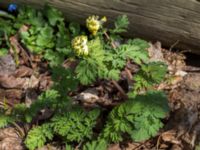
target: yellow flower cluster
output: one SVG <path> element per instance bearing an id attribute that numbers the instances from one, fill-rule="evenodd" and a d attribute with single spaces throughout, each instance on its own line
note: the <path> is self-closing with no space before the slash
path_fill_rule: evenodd
<path id="1" fill-rule="evenodd" d="M 77 55 L 80 56 L 80 55 L 83 56 L 87 56 L 88 54 L 88 50 L 89 52 L 87 42 L 88 41 L 87 36 L 82 35 L 80 36 L 75 37 L 72 41 L 72 47 Z"/>
<path id="2" fill-rule="evenodd" d="M 101 19 L 99 21 L 99 16 L 93 15 L 94 16 L 89 16 L 86 21 L 86 26 L 88 29 L 92 34 L 92 35 L 96 35 L 98 31 L 102 26 L 103 23 L 107 21 L 107 18 L 105 16 Z"/>

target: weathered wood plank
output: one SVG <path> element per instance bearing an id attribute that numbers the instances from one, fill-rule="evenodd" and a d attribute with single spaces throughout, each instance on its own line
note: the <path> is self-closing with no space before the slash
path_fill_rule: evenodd
<path id="1" fill-rule="evenodd" d="M 165 46 L 169 46 L 179 41 L 177 47 L 183 49 L 191 50 L 195 53 L 200 53 L 200 0 L 48 0 L 44 1 L 40 0 L 5 0 L 0 2 L 0 6 L 5 6 L 9 3 L 14 2 L 20 4 L 29 4 L 32 6 L 41 7 L 47 2 L 52 5 L 63 11 L 68 19 L 82 23 L 84 23 L 85 18 L 89 15 L 94 14 L 101 15 L 105 15 L 112 20 L 119 15 L 123 14 L 127 14 L 131 23 L 129 29 L 128 36 L 135 36 L 144 38 L 148 40 L 160 40 Z"/>

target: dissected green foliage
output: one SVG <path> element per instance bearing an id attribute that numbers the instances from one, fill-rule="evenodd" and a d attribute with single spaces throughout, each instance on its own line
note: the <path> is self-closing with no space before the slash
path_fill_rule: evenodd
<path id="1" fill-rule="evenodd" d="M 46 140 L 51 140 L 53 137 L 53 133 L 51 129 L 48 124 L 44 124 L 40 126 L 37 126 L 31 129 L 28 134 L 26 139 L 25 142 L 26 145 L 29 150 L 34 150 L 38 147 L 40 147 L 44 146 L 44 144 L 48 141 Z"/>
<path id="2" fill-rule="evenodd" d="M 8 52 L 9 47 L 10 45 L 9 38 L 11 35 L 15 34 L 16 31 L 12 28 L 13 20 L 7 20 L 3 18 L 2 19 L 0 15 L 0 56 L 3 56 L 7 54 Z"/>
<path id="3" fill-rule="evenodd" d="M 148 59 L 148 54 L 146 50 L 148 48 L 148 44 L 146 41 L 138 39 L 130 40 L 125 44 L 120 45 L 118 48 L 111 50 L 105 50 L 102 45 L 104 43 L 98 38 L 93 40 L 92 40 L 88 43 L 89 51 L 89 56 L 80 61 L 80 62 L 76 69 L 77 75 L 77 76 L 82 84 L 90 84 L 99 78 L 106 78 L 110 79 L 119 80 L 121 71 L 124 67 L 126 64 L 127 59 L 133 60 L 134 61 L 139 64 L 142 64 L 142 62 L 146 62 Z"/>
<path id="4" fill-rule="evenodd" d="M 24 115 L 27 122 L 31 122 L 34 116 L 35 117 L 39 111 L 45 108 L 57 109 L 56 108 L 59 103 L 58 100 L 60 95 L 59 94 L 57 91 L 53 90 L 49 90 L 45 92 L 40 95 L 36 101 L 32 103 L 29 109 L 27 109 Z"/>
<path id="5" fill-rule="evenodd" d="M 98 38 L 93 40 L 88 43 L 89 51 L 89 56 L 85 58 L 82 59 L 76 68 L 77 77 L 80 81 L 83 84 L 88 85 L 86 84 L 90 84 L 93 82 L 98 78 L 103 78 L 105 75 L 107 71 L 107 69 L 104 63 L 104 52 L 102 44 L 100 39 Z"/>
<path id="6" fill-rule="evenodd" d="M 83 147 L 83 150 L 107 150 L 107 142 L 106 141 L 101 139 L 101 140 L 94 141 L 86 143 Z"/>
<path id="7" fill-rule="evenodd" d="M 17 17 L 17 22 L 16 26 L 20 27 L 24 24 L 26 25 L 30 25 L 27 30 L 23 31 L 20 32 L 21 41 L 22 41 L 30 51 L 36 54 L 42 54 L 43 57 L 47 60 L 48 60 L 51 66 L 57 66 L 63 62 L 64 61 L 64 57 L 70 54 L 71 53 L 71 49 L 69 31 L 66 27 L 64 22 L 64 18 L 61 12 L 54 8 L 47 6 L 46 6 L 44 10 L 44 12 L 36 10 L 32 8 L 23 7 L 22 10 L 21 8 Z"/>
<path id="8" fill-rule="evenodd" d="M 72 111 L 68 112 L 63 115 L 57 115 L 52 118 L 50 123 L 52 128 L 55 133 L 56 134 L 61 136 L 68 142 L 79 142 L 85 139 L 91 139 L 93 132 L 92 130 L 93 128 L 96 124 L 96 120 L 99 115 L 100 111 L 97 109 L 87 112 L 86 112 L 80 108 L 76 108 L 78 109 L 73 109 Z"/>
<path id="9" fill-rule="evenodd" d="M 162 62 L 152 62 L 145 64 L 141 65 L 141 69 L 139 71 L 134 77 L 135 82 L 134 86 L 134 90 L 137 91 L 144 89 L 147 89 L 151 87 L 156 84 L 159 84 L 164 79 L 167 72 L 167 65 Z"/>
<path id="10" fill-rule="evenodd" d="M 134 98 L 131 98 L 126 102 L 114 108 L 111 112 L 108 117 L 108 119 L 102 133 L 101 138 L 106 139 L 112 142 L 118 142 L 123 140 L 123 136 L 124 134 L 128 134 L 131 138 L 132 139 L 136 141 L 140 141 L 145 140 L 151 137 L 156 135 L 158 131 L 163 125 L 160 119 L 163 119 L 169 111 L 169 108 L 167 103 L 167 99 L 166 95 L 162 92 L 158 91 L 151 91 L 143 95 L 139 95 Z"/>
<path id="11" fill-rule="evenodd" d="M 67 112 L 64 113 L 66 114 L 60 114 L 53 116 L 53 117 L 50 122 L 47 123 L 37 127 L 35 127 L 29 131 L 28 135 L 26 138 L 25 143 L 27 147 L 31 150 L 33 150 L 37 148 L 37 147 L 41 147 L 44 146 L 47 141 L 52 139 L 54 135 L 61 136 L 64 140 L 66 142 L 79 142 L 84 140 L 85 139 L 91 139 L 93 132 L 92 130 L 96 123 L 96 120 L 99 115 L 100 111 L 97 109 L 87 112 L 80 108 L 76 108 L 71 111 Z"/>
<path id="12" fill-rule="evenodd" d="M 128 17 L 125 15 L 121 15 L 123 16 L 118 16 L 116 20 L 114 26 L 115 24 L 115 27 L 112 31 L 111 29 L 112 33 L 119 33 L 126 32 L 128 27 L 129 23 Z"/>
<path id="13" fill-rule="evenodd" d="M 11 107 L 6 107 L 1 111 L 0 118 L 0 129 L 15 122 L 21 122 L 33 126 L 30 130 L 25 138 L 25 144 L 28 149 L 33 150 L 43 146 L 56 137 L 62 144 L 66 144 L 66 150 L 71 150 L 75 144 L 84 143 L 80 147 L 84 150 L 107 150 L 107 145 L 111 142 L 119 142 L 128 137 L 135 141 L 142 141 L 156 135 L 159 130 L 163 125 L 161 121 L 169 111 L 166 95 L 160 91 L 147 91 L 155 85 L 163 81 L 167 72 L 167 67 L 164 63 L 158 62 L 149 62 L 147 49 L 149 45 L 146 41 L 139 39 L 131 39 L 122 44 L 122 39 L 119 34 L 128 30 L 129 21 L 126 15 L 120 16 L 116 19 L 113 29 L 107 29 L 103 27 L 103 23 L 107 20 L 105 16 L 101 19 L 97 16 L 91 16 L 87 21 L 87 25 L 90 29 L 86 30 L 82 29 L 80 25 L 76 23 L 66 23 L 61 12 L 47 5 L 43 10 L 37 10 L 33 8 L 25 6 L 20 8 L 16 17 L 0 18 L 0 56 L 5 55 L 10 47 L 9 37 L 13 35 L 18 31 L 20 40 L 27 49 L 34 55 L 39 55 L 48 62 L 53 83 L 52 88 L 44 92 L 28 107 L 24 102 Z M 79 83 L 83 85 L 90 85 L 94 83 L 98 80 L 122 80 L 120 75 L 128 60 L 136 64 L 140 69 L 133 77 L 134 82 L 133 89 L 128 99 L 123 103 L 113 108 L 106 119 L 106 124 L 97 131 L 95 129 L 101 115 L 102 110 L 93 108 L 88 111 L 73 103 L 69 95 L 77 94 Z M 44 120 L 36 120 L 42 110 L 48 110 L 52 113 Z M 64 66 L 67 61 L 72 62 L 72 68 Z M 142 90 L 147 92 L 142 95 L 138 95 Z M 89 31 L 91 35 L 85 35 Z"/>
<path id="14" fill-rule="evenodd" d="M 77 89 L 78 83 L 78 81 L 76 77 L 71 69 L 67 69 L 61 66 L 57 67 L 54 67 L 52 70 L 52 79 L 54 82 L 53 88 L 57 90 L 63 97 L 67 96 L 68 93 Z"/>
<path id="15" fill-rule="evenodd" d="M 126 65 L 127 59 L 131 60 L 138 64 L 142 64 L 142 62 L 146 62 L 148 59 L 148 54 L 146 50 L 148 48 L 148 44 L 146 41 L 138 39 L 132 39 L 134 40 L 130 40 L 125 44 L 120 45 L 119 47 L 114 50 L 107 52 L 105 59 L 106 64 L 107 64 L 109 72 L 108 73 L 108 78 L 116 80 L 119 80 L 121 71 L 124 67 Z"/>
<path id="16" fill-rule="evenodd" d="M 12 120 L 14 119 L 10 116 L 8 115 L 6 115 L 2 113 L 1 115 L 0 113 L 0 128 L 4 128 L 5 127 L 9 124 L 15 121 L 16 120 Z"/>

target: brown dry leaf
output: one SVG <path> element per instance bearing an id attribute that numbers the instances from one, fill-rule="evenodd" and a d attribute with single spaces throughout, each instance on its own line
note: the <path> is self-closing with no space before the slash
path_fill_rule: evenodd
<path id="1" fill-rule="evenodd" d="M 14 89 L 7 89 L 9 90 L 5 90 L 5 97 L 8 99 L 21 99 L 24 95 L 23 91 L 22 90 Z"/>
<path id="2" fill-rule="evenodd" d="M 23 146 L 22 145 L 22 140 L 19 136 L 16 130 L 15 129 L 10 127 L 11 128 L 0 129 L 0 150 L 24 150 Z"/>
<path id="3" fill-rule="evenodd" d="M 184 148 L 180 145 L 174 144 L 171 148 L 170 150 L 190 150 L 188 149 L 182 149 Z"/>
<path id="4" fill-rule="evenodd" d="M 22 146 L 22 142 L 17 139 L 13 138 L 6 138 L 2 141 L 0 141 L 0 150 L 24 150 L 26 149 Z"/>
<path id="5" fill-rule="evenodd" d="M 141 146 L 141 144 L 139 143 L 128 143 L 127 148 L 126 146 L 126 150 L 139 150 L 139 149 Z"/>
<path id="6" fill-rule="evenodd" d="M 176 74 L 177 71 L 182 71 L 184 70 L 186 65 L 185 62 L 185 56 L 183 54 L 179 53 L 175 53 L 168 50 L 163 50 L 164 58 L 166 61 L 168 65 L 168 69 L 170 74 Z"/>
<path id="7" fill-rule="evenodd" d="M 200 91 L 200 73 L 191 73 L 189 74 L 184 79 L 184 83 L 187 89 L 196 91 Z"/>
<path id="8" fill-rule="evenodd" d="M 29 87 L 26 91 L 25 96 L 26 94 L 25 99 L 25 103 L 27 107 L 31 107 L 29 106 L 37 99 L 38 95 L 34 89 L 30 88 Z"/>
<path id="9" fill-rule="evenodd" d="M 108 148 L 108 150 L 121 150 L 120 145 L 118 144 L 111 144 Z"/>
<path id="10" fill-rule="evenodd" d="M 16 69 L 16 66 L 14 61 L 11 55 L 8 55 L 0 57 L 0 75 L 10 75 L 14 73 Z"/>
<path id="11" fill-rule="evenodd" d="M 18 41 L 16 35 L 9 38 L 9 39 L 11 46 L 10 50 L 11 54 L 15 54 L 15 53 L 19 54 L 20 53 L 20 49 L 18 45 Z M 14 49 L 13 50 L 13 48 L 14 48 Z"/>
<path id="12" fill-rule="evenodd" d="M 181 144 L 181 143 L 176 137 L 176 131 L 175 130 L 172 130 L 162 133 L 161 137 L 164 142 L 169 142 L 175 144 Z"/>
<path id="13" fill-rule="evenodd" d="M 32 74 L 31 78 L 17 78 L 13 76 L 0 76 L 0 86 L 7 89 L 21 89 L 34 88 L 38 86 L 39 84 L 39 79 L 38 79 L 33 75 Z"/>
<path id="14" fill-rule="evenodd" d="M 150 47 L 148 49 L 149 54 L 150 58 L 150 61 L 158 61 L 165 62 L 165 61 L 162 50 L 161 43 L 160 42 L 156 42 L 155 44 L 150 43 Z"/>
<path id="15" fill-rule="evenodd" d="M 4 88 L 12 89 L 11 88 L 21 89 L 27 86 L 27 84 L 29 80 L 29 78 L 16 78 L 13 76 L 0 76 L 0 85 Z"/>
<path id="16" fill-rule="evenodd" d="M 33 74 L 33 70 L 30 68 L 25 66 L 21 66 L 15 71 L 14 76 L 17 77 L 24 77 L 31 76 Z"/>
<path id="17" fill-rule="evenodd" d="M 44 74 L 41 74 L 39 78 L 40 78 L 39 87 L 40 90 L 43 91 L 47 90 L 48 89 L 53 85 L 53 81 L 51 80 L 51 76 L 48 76 Z"/>
<path id="18" fill-rule="evenodd" d="M 31 65 L 32 63 L 32 62 L 29 56 L 22 46 L 21 45 L 19 41 L 18 40 L 18 35 L 16 35 L 11 37 L 10 37 L 9 41 L 10 40 L 11 47 L 10 52 L 11 50 L 11 53 L 15 55 L 15 53 L 20 54 L 21 54 L 23 62 L 27 65 L 29 65 L 29 61 Z"/>
<path id="19" fill-rule="evenodd" d="M 84 103 L 90 103 L 91 104 L 97 102 L 99 98 L 98 96 L 98 92 L 95 88 L 92 88 L 88 89 L 82 92 L 73 98 L 76 100 L 80 101 Z"/>

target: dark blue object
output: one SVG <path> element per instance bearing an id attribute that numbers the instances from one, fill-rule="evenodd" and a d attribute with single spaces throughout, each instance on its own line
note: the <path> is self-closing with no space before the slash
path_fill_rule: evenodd
<path id="1" fill-rule="evenodd" d="M 10 4 L 8 7 L 8 11 L 11 12 L 15 12 L 17 9 L 17 5 L 15 4 Z"/>

